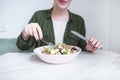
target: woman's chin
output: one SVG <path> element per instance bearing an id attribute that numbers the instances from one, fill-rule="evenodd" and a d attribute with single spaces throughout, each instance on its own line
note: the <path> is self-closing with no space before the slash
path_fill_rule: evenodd
<path id="1" fill-rule="evenodd" d="M 60 5 L 59 8 L 59 9 L 64 10 L 66 10 L 68 6 L 64 5 Z"/>

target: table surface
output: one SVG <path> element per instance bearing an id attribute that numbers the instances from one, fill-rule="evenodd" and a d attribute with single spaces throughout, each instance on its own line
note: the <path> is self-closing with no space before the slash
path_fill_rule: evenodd
<path id="1" fill-rule="evenodd" d="M 11 53 L 13 52 L 7 53 L 4 55 L 0 56 L 0 80 L 120 80 L 120 54 L 110 51 L 100 50 L 93 53 L 85 52 L 81 52 L 77 58 L 70 62 L 69 63 L 56 65 L 52 64 L 48 64 L 43 62 L 33 53 L 27 53 L 25 52 L 21 53 L 17 52 Z"/>

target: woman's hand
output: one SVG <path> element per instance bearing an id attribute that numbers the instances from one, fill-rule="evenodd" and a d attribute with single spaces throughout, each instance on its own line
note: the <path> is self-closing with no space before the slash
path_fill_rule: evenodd
<path id="1" fill-rule="evenodd" d="M 36 40 L 37 41 L 43 38 L 43 36 L 41 28 L 38 23 L 29 23 L 31 24 L 27 24 L 24 28 L 22 32 L 22 36 L 24 40 L 28 40 L 30 38 L 28 37 L 34 36 Z"/>
<path id="2" fill-rule="evenodd" d="M 90 38 L 86 46 L 86 50 L 90 52 L 93 52 L 102 47 L 102 45 L 100 41 L 94 38 Z"/>

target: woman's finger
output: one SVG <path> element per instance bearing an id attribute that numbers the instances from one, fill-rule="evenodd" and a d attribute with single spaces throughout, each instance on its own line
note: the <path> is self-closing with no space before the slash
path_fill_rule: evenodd
<path id="1" fill-rule="evenodd" d="M 33 26 L 33 34 L 37 42 L 39 40 L 38 33 L 35 26 L 34 28 Z"/>
<path id="2" fill-rule="evenodd" d="M 42 39 L 43 38 L 43 34 L 40 26 L 38 26 L 40 25 L 36 23 L 35 26 L 36 24 L 36 31 L 37 29 L 39 39 Z"/>

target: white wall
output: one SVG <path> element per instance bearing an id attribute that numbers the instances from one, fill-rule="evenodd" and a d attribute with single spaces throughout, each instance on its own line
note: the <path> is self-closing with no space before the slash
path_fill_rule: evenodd
<path id="1" fill-rule="evenodd" d="M 111 20 L 110 25 L 110 40 L 109 43 L 110 41 L 110 45 L 109 49 L 119 52 L 120 52 L 120 0 L 112 0 L 111 3 L 111 13 L 110 22 Z"/>
<path id="2" fill-rule="evenodd" d="M 110 49 L 114 51 L 120 52 L 120 46 L 118 45 L 120 40 L 119 33 L 119 29 L 120 23 L 119 25 L 120 17 L 120 1 L 118 0 L 73 0 L 72 3 L 69 8 L 71 11 L 80 15 L 85 19 L 85 21 L 87 32 L 87 37 L 92 37 L 92 36 L 97 38 L 101 40 L 103 44 L 104 49 Z M 3 32 L 0 32 L 0 38 L 15 38 L 19 35 L 25 24 L 27 24 L 33 13 L 37 10 L 51 8 L 53 2 L 52 1 L 54 0 L 0 0 L 0 27 L 3 27 L 0 30 L 3 30 Z M 5 28 L 5 33 L 4 30 L 4 26 Z"/>

